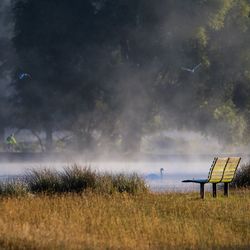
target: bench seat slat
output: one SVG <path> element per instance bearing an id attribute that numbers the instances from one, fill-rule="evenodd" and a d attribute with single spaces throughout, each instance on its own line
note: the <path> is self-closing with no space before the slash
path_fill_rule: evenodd
<path id="1" fill-rule="evenodd" d="M 216 184 L 219 183 L 224 183 L 224 195 L 228 197 L 229 191 L 229 184 L 233 179 L 238 166 L 241 159 L 240 157 L 227 157 L 219 158 L 215 157 L 212 165 L 209 171 L 208 178 L 206 179 L 195 179 L 183 180 L 182 182 L 200 183 L 200 194 L 202 199 L 204 199 L 205 195 L 204 190 L 204 184 L 209 183 L 213 184 L 213 197 L 216 197 Z"/>
<path id="2" fill-rule="evenodd" d="M 193 179 L 191 180 L 184 180 L 181 182 L 188 182 L 201 183 L 208 183 L 208 179 Z"/>

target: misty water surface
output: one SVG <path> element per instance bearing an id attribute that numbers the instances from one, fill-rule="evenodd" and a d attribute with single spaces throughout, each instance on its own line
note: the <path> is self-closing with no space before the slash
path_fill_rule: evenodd
<path id="1" fill-rule="evenodd" d="M 199 184 L 184 183 L 180 182 L 185 179 L 200 178 L 206 178 L 213 159 L 212 157 L 211 160 L 205 159 L 207 160 L 169 160 L 158 162 L 159 161 L 151 162 L 111 162 L 113 161 L 105 162 L 78 162 L 79 165 L 92 167 L 91 169 L 102 173 L 106 172 L 115 174 L 122 173 L 137 173 L 145 179 L 151 189 L 155 191 L 186 191 L 199 190 Z M 61 170 L 65 167 L 73 165 L 69 162 L 60 162 L 53 161 L 49 162 L 33 162 L 7 163 L 0 162 L 0 175 L 2 180 L 23 175 L 27 171 L 31 169 L 40 169 L 47 168 Z M 164 169 L 162 177 L 160 174 L 160 169 Z M 207 186 L 208 190 L 210 188 L 208 184 Z"/>

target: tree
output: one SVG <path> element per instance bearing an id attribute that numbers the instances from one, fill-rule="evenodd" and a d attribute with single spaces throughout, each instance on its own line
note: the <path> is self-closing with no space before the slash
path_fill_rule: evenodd
<path id="1" fill-rule="evenodd" d="M 84 50 L 91 54 L 91 49 L 88 49 L 88 40 L 91 35 L 92 26 L 91 20 L 94 16 L 94 11 L 90 1 L 74 1 L 73 4 L 68 1 L 45 1 L 39 2 L 30 0 L 28 1 L 15 1 L 13 7 L 15 19 L 15 35 L 13 40 L 19 59 L 18 68 L 17 72 L 28 72 L 31 76 L 31 78 L 19 80 L 15 84 L 17 104 L 21 107 L 21 115 L 23 118 L 23 126 L 30 128 L 42 129 L 46 131 L 47 137 L 47 149 L 50 150 L 52 139 L 52 131 L 58 127 L 62 128 L 65 121 L 72 116 L 72 109 L 83 105 L 75 102 L 80 93 L 84 92 L 84 89 L 90 89 L 91 83 L 83 75 L 89 70 L 84 68 L 86 65 L 87 52 L 83 55 Z M 83 101 L 90 106 L 84 108 L 88 109 L 92 104 L 91 93 L 88 93 L 88 99 Z"/>
<path id="2" fill-rule="evenodd" d="M 183 1 L 169 0 L 144 1 L 140 0 L 89 0 L 85 1 L 53 0 L 36 1 L 32 0 L 15 0 L 13 4 L 15 27 L 15 34 L 13 41 L 18 57 L 18 65 L 16 73 L 26 72 L 31 75 L 31 79 L 18 80 L 14 83 L 16 94 L 16 106 L 20 115 L 20 126 L 27 127 L 38 130 L 47 130 L 48 149 L 51 143 L 53 130 L 63 129 L 72 130 L 76 134 L 78 148 L 82 149 L 96 147 L 105 137 L 118 143 L 125 152 L 134 152 L 139 149 L 142 136 L 153 128 L 154 121 L 159 120 L 169 128 L 175 127 L 193 129 L 234 140 L 238 132 L 238 141 L 248 129 L 249 111 L 248 95 L 242 94 L 248 90 L 249 80 L 249 2 L 245 0 L 214 0 L 210 1 L 192 0 Z M 182 69 L 191 68 L 198 64 L 202 66 L 193 74 Z M 235 122 L 238 118 L 241 122 L 240 130 L 236 129 Z M 224 127 L 228 128 L 226 133 L 222 131 Z"/>
<path id="3" fill-rule="evenodd" d="M 8 125 L 10 121 L 11 115 L 11 111 L 8 99 L 12 91 L 10 84 L 11 80 L 10 78 L 11 72 L 14 68 L 13 59 L 14 58 L 13 51 L 11 45 L 11 41 L 10 43 L 12 32 L 12 24 L 10 16 L 11 11 L 10 6 L 8 1 L 1 1 L 0 6 L 0 26 L 1 30 L 0 39 L 0 122 L 0 145 L 4 140 L 4 130 Z"/>

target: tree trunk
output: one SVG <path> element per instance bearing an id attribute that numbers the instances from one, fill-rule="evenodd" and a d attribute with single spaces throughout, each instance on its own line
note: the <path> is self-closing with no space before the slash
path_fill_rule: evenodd
<path id="1" fill-rule="evenodd" d="M 4 144 L 5 140 L 4 135 L 4 128 L 2 127 L 0 127 L 0 148 L 2 151 Z"/>
<path id="2" fill-rule="evenodd" d="M 76 150 L 80 152 L 82 152 L 84 148 L 85 145 L 84 144 L 83 136 L 81 131 L 77 131 L 75 132 L 76 138 Z"/>
<path id="3" fill-rule="evenodd" d="M 50 152 L 52 149 L 52 145 L 53 141 L 52 134 L 53 134 L 52 129 L 49 125 L 48 128 L 47 126 L 45 130 L 46 134 L 46 152 Z"/>
<path id="4" fill-rule="evenodd" d="M 78 131 L 75 133 L 76 135 L 77 150 L 80 152 L 81 152 L 85 150 L 90 151 L 93 149 L 93 139 L 91 134 L 87 132 L 79 131 Z"/>
<path id="5" fill-rule="evenodd" d="M 31 130 L 32 134 L 36 137 L 38 141 L 42 152 L 45 152 L 45 148 L 41 138 L 40 137 L 38 133 L 33 130 Z"/>
<path id="6" fill-rule="evenodd" d="M 134 126 L 133 128 L 127 128 L 127 131 L 124 131 L 123 135 L 122 144 L 122 149 L 124 154 L 130 156 L 134 156 L 140 152 L 141 140 L 141 129 L 137 127 Z"/>

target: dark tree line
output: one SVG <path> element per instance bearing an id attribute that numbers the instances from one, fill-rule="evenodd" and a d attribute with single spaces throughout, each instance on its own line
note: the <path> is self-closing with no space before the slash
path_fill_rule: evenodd
<path id="1" fill-rule="evenodd" d="M 13 75 L 14 94 L 10 98 L 12 105 L 12 126 L 46 132 L 46 147 L 50 151 L 53 131 L 68 130 L 75 134 L 79 150 L 96 148 L 98 145 L 104 147 L 108 145 L 120 147 L 123 152 L 138 150 L 142 136 L 160 129 L 179 128 L 187 128 L 218 136 L 223 140 L 234 142 L 248 139 L 250 112 L 250 48 L 249 44 L 250 12 L 250 5 L 248 0 L 237 0 L 233 1 L 221 0 L 206 1 L 200 0 L 73 0 L 45 0 L 41 1 L 29 0 L 13 0 L 12 5 L 14 28 L 13 45 L 17 58 Z M 19 72 L 28 72 L 31 78 L 18 79 Z M 198 64 L 202 65 L 194 72 L 189 72 L 183 68 L 191 68 Z"/>

